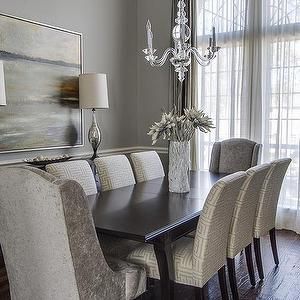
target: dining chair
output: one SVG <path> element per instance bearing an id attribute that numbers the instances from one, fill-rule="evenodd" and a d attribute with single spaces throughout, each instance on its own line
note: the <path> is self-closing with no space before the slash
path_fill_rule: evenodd
<path id="1" fill-rule="evenodd" d="M 260 153 L 262 145 L 255 142 L 247 139 L 237 138 L 233 138 L 219 142 L 215 142 L 212 149 L 211 156 L 209 171 L 215 173 L 221 173 L 230 174 L 239 171 L 245 171 L 250 168 L 258 164 L 260 159 Z"/>
<path id="2" fill-rule="evenodd" d="M 245 250 L 247 266 L 251 284 L 252 286 L 256 285 L 252 256 L 253 227 L 260 191 L 268 172 L 271 167 L 270 163 L 253 167 L 246 171 L 247 177 L 241 189 L 238 197 L 235 206 L 230 229 L 227 251 L 227 263 L 230 283 L 233 299 L 239 299 L 236 277 L 235 262 L 235 256 L 243 250 Z"/>
<path id="3" fill-rule="evenodd" d="M 60 179 L 67 179 L 74 180 L 80 184 L 87 195 L 97 194 L 97 188 L 94 175 L 90 166 L 88 162 L 84 160 L 73 160 L 75 161 L 70 161 L 50 164 L 46 165 L 46 171 L 51 174 Z"/>
<path id="4" fill-rule="evenodd" d="M 134 299 L 145 291 L 146 277 L 145 270 L 140 266 L 120 260 L 104 257 L 96 235 L 95 228 L 84 190 L 75 180 L 58 180 L 53 176 L 37 169 L 17 168 L 1 168 L 0 173 L 0 240 L 9 281 L 11 298 L 24 300 L 39 299 L 47 300 L 58 299 L 88 299 L 105 299 L 109 300 Z"/>
<path id="5" fill-rule="evenodd" d="M 256 215 L 254 225 L 254 247 L 257 266 L 260 280 L 264 280 L 264 274 L 262 262 L 260 240 L 261 237 L 266 235 L 269 233 L 271 244 L 272 251 L 275 264 L 278 266 L 279 260 L 276 240 L 275 223 L 277 207 L 282 184 L 287 170 L 291 162 L 291 158 L 284 158 L 271 162 L 271 167 L 267 175 L 263 185 L 260 192 L 260 196 L 256 212 Z"/>
<path id="6" fill-rule="evenodd" d="M 101 184 L 101 191 L 108 191 L 114 189 L 119 188 L 130 185 L 134 185 L 136 183 L 132 169 L 129 161 L 125 155 L 113 155 L 111 156 L 101 157 L 94 160 L 100 180 Z"/>
<path id="7" fill-rule="evenodd" d="M 196 287 L 196 294 L 198 299 L 205 299 L 207 292 L 207 283 L 214 274 L 218 272 L 219 281 L 223 299 L 228 299 L 228 295 L 226 283 L 225 268 L 227 253 L 227 245 L 232 216 L 236 200 L 239 194 L 241 187 L 246 179 L 246 172 L 238 172 L 222 178 L 211 188 L 206 200 L 198 222 L 195 239 L 184 237 L 179 239 L 172 244 L 174 279 L 175 282 Z M 142 244 L 130 253 L 127 257 L 127 261 L 145 266 L 149 278 L 160 279 L 158 267 L 152 244 Z"/>
<path id="8" fill-rule="evenodd" d="M 126 186 L 136 184 L 133 172 L 129 161 L 125 155 L 114 155 L 105 157 L 97 158 L 94 161 L 100 179 L 101 185 L 101 191 L 107 191 L 112 190 Z M 124 258 L 140 243 L 135 241 L 130 240 L 107 235 L 102 233 L 98 235 L 99 241 L 103 250 L 104 254 L 112 257 L 119 258 Z"/>
<path id="9" fill-rule="evenodd" d="M 165 175 L 162 163 L 161 162 L 160 158 L 156 151 L 147 151 L 143 152 L 131 153 L 130 156 L 132 162 L 135 175 L 137 182 L 142 182 L 158 178 L 164 177 Z"/>

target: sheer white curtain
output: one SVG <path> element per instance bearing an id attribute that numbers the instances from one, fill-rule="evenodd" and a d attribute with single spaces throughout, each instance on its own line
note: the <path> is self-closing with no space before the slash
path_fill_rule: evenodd
<path id="1" fill-rule="evenodd" d="M 300 120 L 300 1 L 294 0 L 262 0 L 263 22 L 262 65 L 262 84 L 263 114 L 264 118 L 263 127 L 263 143 L 264 147 L 263 156 L 264 162 L 278 158 L 287 157 L 292 157 L 292 163 L 288 171 L 281 194 L 278 210 L 277 226 L 281 228 L 288 228 L 300 233 L 300 212 L 299 189 L 299 158 Z"/>
<path id="2" fill-rule="evenodd" d="M 216 141 L 232 137 L 245 137 L 263 143 L 263 161 L 269 161 L 283 157 L 290 157 L 294 160 L 288 171 L 281 195 L 278 211 L 277 226 L 293 230 L 300 233 L 299 167 L 300 113 L 300 0 L 197 0 L 197 47 L 204 50 L 212 24 L 216 26 L 218 34 L 218 41 L 222 48 L 217 59 L 207 68 L 197 67 L 197 104 L 199 108 L 203 108 L 215 121 L 216 128 L 210 135 L 198 134 L 196 141 L 197 147 L 195 168 L 208 169 L 212 144 Z"/>
<path id="3" fill-rule="evenodd" d="M 197 1 L 198 5 L 197 24 L 197 46 L 204 52 L 207 46 L 209 36 L 213 25 L 215 26 L 218 33 L 218 43 L 222 48 L 218 56 L 209 67 L 198 67 L 197 77 L 198 97 L 197 104 L 201 108 L 213 118 L 216 128 L 209 134 L 197 134 L 197 144 L 200 149 L 197 152 L 197 168 L 208 169 L 211 149 L 213 144 L 216 140 L 221 140 L 231 137 L 244 135 L 245 129 L 248 125 L 248 120 L 241 121 L 250 114 L 245 113 L 249 109 L 249 105 L 244 105 L 244 97 L 242 97 L 242 82 L 243 74 L 245 35 L 247 24 L 247 1 L 243 0 L 226 1 L 218 0 L 207 0 L 203 1 Z"/>

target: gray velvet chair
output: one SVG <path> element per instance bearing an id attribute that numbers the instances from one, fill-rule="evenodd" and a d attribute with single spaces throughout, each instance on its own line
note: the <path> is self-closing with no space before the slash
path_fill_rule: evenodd
<path id="1" fill-rule="evenodd" d="M 237 138 L 234 138 L 214 143 L 212 150 L 209 171 L 209 172 L 230 174 L 239 171 L 245 171 L 250 168 L 257 165 L 260 160 L 260 153 L 262 145 L 250 140 L 246 139 Z"/>
<path id="2" fill-rule="evenodd" d="M 7 270 L 10 287 L 11 299 L 33 300 L 38 299 L 48 300 L 57 299 L 80 299 L 84 300 L 93 299 L 134 299 L 145 291 L 146 279 L 145 271 L 142 267 L 115 259 L 104 257 L 97 238 L 91 214 L 88 208 L 85 194 L 82 188 L 77 182 L 70 180 L 58 180 L 52 175 L 37 169 L 29 168 L 1 168 L 0 173 L 0 241 Z"/>

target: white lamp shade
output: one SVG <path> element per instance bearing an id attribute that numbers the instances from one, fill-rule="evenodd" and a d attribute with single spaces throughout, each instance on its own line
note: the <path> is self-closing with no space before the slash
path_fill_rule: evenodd
<path id="1" fill-rule="evenodd" d="M 6 100 L 5 85 L 4 72 L 3 63 L 4 62 L 0 61 L 0 105 L 5 106 L 6 104 Z"/>
<path id="2" fill-rule="evenodd" d="M 108 100 L 107 79 L 106 74 L 80 74 L 79 77 L 79 96 L 80 108 L 85 109 L 102 109 L 109 108 Z"/>

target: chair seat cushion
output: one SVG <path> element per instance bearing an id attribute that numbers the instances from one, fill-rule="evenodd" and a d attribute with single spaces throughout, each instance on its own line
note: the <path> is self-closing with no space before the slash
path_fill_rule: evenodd
<path id="1" fill-rule="evenodd" d="M 198 279 L 194 277 L 193 262 L 193 247 L 194 239 L 188 238 L 181 238 L 172 244 L 172 248 L 173 258 L 174 264 L 175 282 L 187 285 L 196 286 L 202 287 Z M 133 263 L 142 265 L 146 268 L 147 276 L 151 278 L 160 279 L 158 267 L 156 257 L 154 251 L 153 246 L 149 244 L 142 244 L 135 249 L 127 256 L 127 260 Z"/>
<path id="2" fill-rule="evenodd" d="M 136 265 L 129 262 L 124 261 L 114 257 L 107 257 L 107 262 L 108 264 L 114 272 L 120 272 L 124 274 L 126 279 L 126 300 L 135 299 L 146 291 L 146 272 L 144 268 L 140 265 Z"/>

